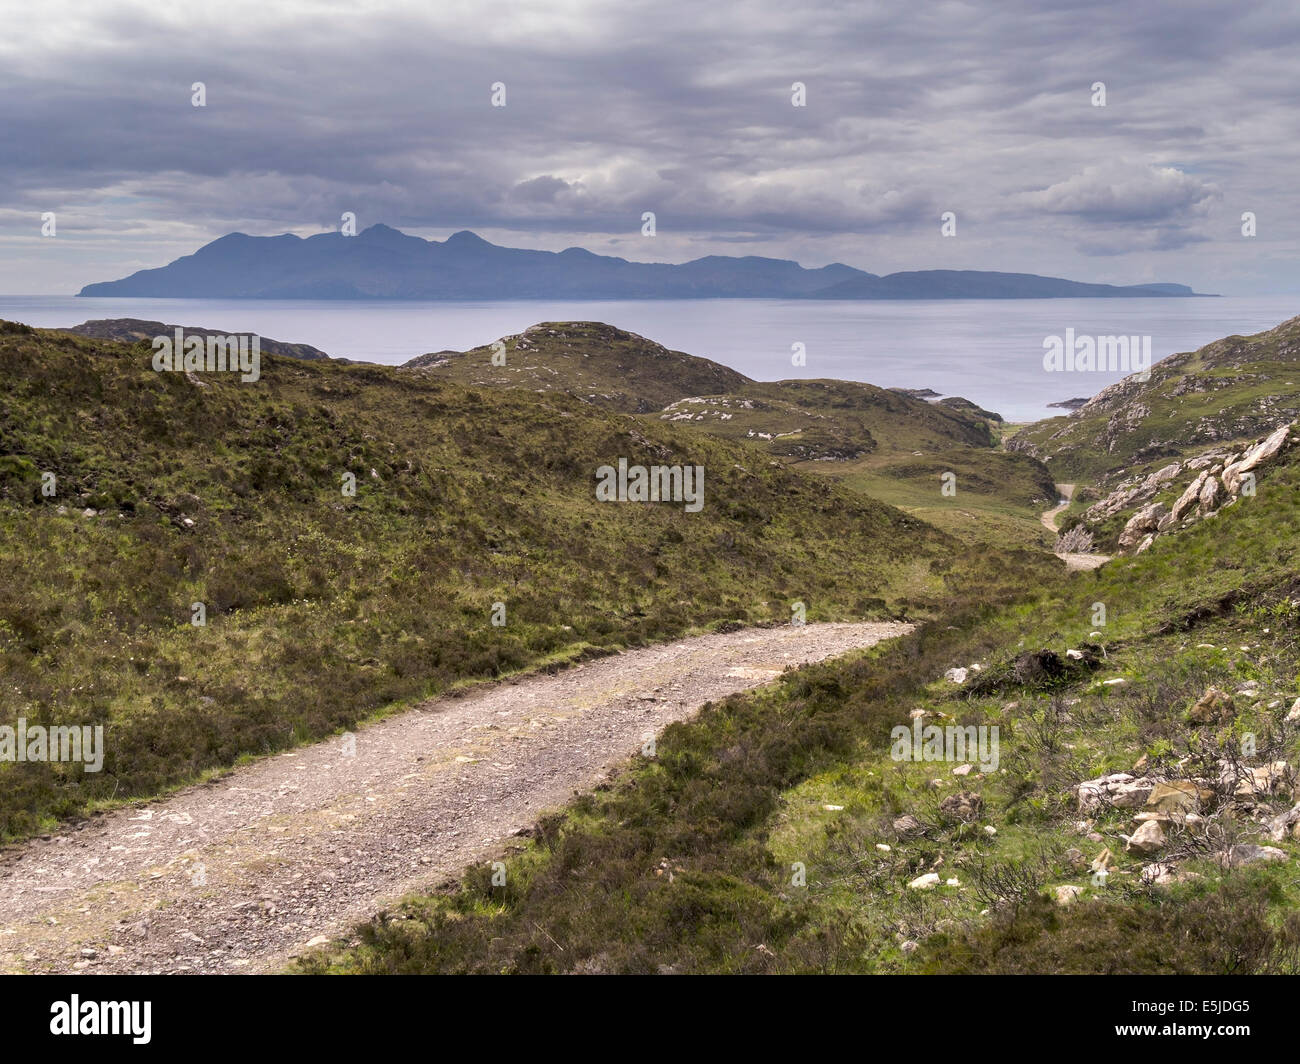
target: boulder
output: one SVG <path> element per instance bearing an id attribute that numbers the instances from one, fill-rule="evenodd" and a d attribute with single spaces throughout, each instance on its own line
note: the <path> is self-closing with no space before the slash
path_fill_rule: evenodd
<path id="1" fill-rule="evenodd" d="M 1143 866 L 1140 877 L 1145 881 L 1157 885 L 1165 885 L 1176 882 L 1178 878 L 1175 874 L 1175 865 L 1165 862 L 1157 862 Z"/>
<path id="2" fill-rule="evenodd" d="M 1155 781 L 1147 779 L 1137 779 L 1128 773 L 1117 773 L 1080 783 L 1076 788 L 1080 811 L 1084 813 L 1109 806 L 1137 809 L 1145 803 L 1155 786 Z"/>
<path id="3" fill-rule="evenodd" d="M 1156 531 L 1160 521 L 1170 512 L 1163 503 L 1158 502 L 1143 506 L 1129 519 L 1119 537 L 1118 544 L 1121 548 L 1133 548 L 1146 534 Z"/>
<path id="4" fill-rule="evenodd" d="M 1198 812 L 1200 807 L 1200 796 L 1199 789 L 1195 783 L 1189 780 L 1171 780 L 1157 783 L 1145 802 L 1145 809 L 1175 816 Z"/>
<path id="5" fill-rule="evenodd" d="M 1289 792 L 1295 781 L 1295 772 L 1286 761 L 1277 761 L 1268 765 L 1245 769 L 1234 774 L 1236 777 L 1233 792 L 1236 797 L 1264 797 L 1283 791 Z"/>
<path id="6" fill-rule="evenodd" d="M 1186 721 L 1194 726 L 1230 723 L 1235 717 L 1236 713 L 1232 698 L 1218 688 L 1210 687 L 1188 712 Z"/>
<path id="7" fill-rule="evenodd" d="M 1055 890 L 1055 898 L 1056 904 L 1063 906 L 1067 906 L 1077 900 L 1082 893 L 1082 888 L 1075 885 L 1060 885 Z"/>
<path id="8" fill-rule="evenodd" d="M 894 831 L 899 835 L 905 837 L 921 834 L 925 829 L 919 820 L 911 814 L 905 814 L 893 820 Z"/>
<path id="9" fill-rule="evenodd" d="M 1209 470 L 1203 470 L 1192 481 L 1172 507 L 1169 516 L 1173 522 L 1181 521 L 1198 503 L 1201 490 L 1209 475 Z"/>
<path id="10" fill-rule="evenodd" d="M 1239 843 L 1220 855 L 1220 863 L 1231 870 L 1247 864 L 1262 862 L 1283 862 L 1288 859 L 1287 854 L 1280 849 L 1270 846 L 1262 846 L 1251 843 Z"/>
<path id="11" fill-rule="evenodd" d="M 944 678 L 952 683 L 961 684 L 966 681 L 968 673 L 967 669 L 960 667 L 955 667 L 945 671 Z"/>
<path id="12" fill-rule="evenodd" d="M 1157 821 L 1146 821 L 1140 825 L 1134 833 L 1127 840 L 1125 848 L 1126 853 L 1142 856 L 1153 855 L 1165 847 L 1165 834 L 1162 825 Z"/>
<path id="13" fill-rule="evenodd" d="M 1297 836 L 1300 832 L 1300 803 L 1298 803 L 1289 810 L 1276 816 L 1269 821 L 1267 827 L 1268 835 L 1272 841 L 1279 842 L 1284 841 L 1288 833 Z"/>
<path id="14" fill-rule="evenodd" d="M 1213 511 L 1219 495 L 1219 481 L 1212 478 L 1207 478 L 1202 486 L 1198 500 L 1198 511 L 1203 514 Z"/>
<path id="15" fill-rule="evenodd" d="M 1290 708 L 1284 720 L 1288 723 L 1295 723 L 1300 722 L 1300 698 L 1297 698 Z"/>
<path id="16" fill-rule="evenodd" d="M 940 876 L 936 873 L 931 872 L 918 877 L 908 883 L 908 888 L 914 890 L 929 890 L 934 888 L 940 884 Z"/>
<path id="17" fill-rule="evenodd" d="M 1247 449 L 1241 458 L 1225 467 L 1221 477 L 1225 489 L 1230 493 L 1235 494 L 1239 491 L 1243 474 L 1276 456 L 1287 442 L 1292 425 L 1288 424 L 1280 427 L 1259 443 Z"/>
<path id="18" fill-rule="evenodd" d="M 977 793 L 966 791 L 961 791 L 947 797 L 940 802 L 939 808 L 941 812 L 965 821 L 973 819 L 979 815 L 983 807 L 983 798 Z"/>

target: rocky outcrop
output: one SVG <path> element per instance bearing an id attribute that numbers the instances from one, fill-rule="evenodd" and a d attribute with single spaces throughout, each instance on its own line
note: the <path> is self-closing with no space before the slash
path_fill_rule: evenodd
<path id="1" fill-rule="evenodd" d="M 1277 455 L 1288 440 L 1292 425 L 1286 425 L 1280 427 L 1261 442 L 1246 450 L 1238 460 L 1227 465 L 1221 475 L 1223 486 L 1229 493 L 1236 494 L 1240 489 L 1243 475 Z"/>
<path id="2" fill-rule="evenodd" d="M 1138 554 L 1149 548 L 1156 539 L 1198 520 L 1212 516 L 1244 494 L 1253 494 L 1253 473 L 1282 454 L 1300 430 L 1300 421 L 1278 426 L 1267 436 L 1238 451 L 1213 450 L 1184 461 L 1174 462 L 1142 478 L 1129 478 L 1084 513 L 1081 528 L 1107 520 L 1134 507 L 1140 506 L 1128 519 L 1118 538 L 1118 548 Z M 1149 500 L 1169 485 L 1190 473 L 1194 474 L 1171 506 Z"/>
<path id="3" fill-rule="evenodd" d="M 1121 548 L 1128 549 L 1137 545 L 1147 534 L 1157 531 L 1160 522 L 1170 512 L 1163 503 L 1154 503 L 1144 506 L 1130 518 L 1120 536 L 1118 542 Z"/>

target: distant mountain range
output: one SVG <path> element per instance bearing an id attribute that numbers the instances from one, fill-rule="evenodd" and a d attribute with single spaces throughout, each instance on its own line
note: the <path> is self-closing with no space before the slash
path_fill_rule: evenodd
<path id="1" fill-rule="evenodd" d="M 1183 284 L 1120 286 L 1084 283 L 1029 274 L 941 270 L 901 272 L 881 277 L 840 263 L 810 270 L 793 261 L 758 257 L 709 256 L 681 264 L 640 263 L 575 248 L 554 252 L 500 247 L 464 230 L 441 242 L 423 240 L 379 223 L 352 237 L 333 232 L 302 238 L 287 234 L 269 238 L 231 233 L 166 266 L 137 272 L 121 280 L 89 284 L 80 291 L 80 296 L 295 299 L 437 299 L 462 300 L 756 298 L 871 300 L 1097 297 L 1185 297 L 1199 295 Z"/>

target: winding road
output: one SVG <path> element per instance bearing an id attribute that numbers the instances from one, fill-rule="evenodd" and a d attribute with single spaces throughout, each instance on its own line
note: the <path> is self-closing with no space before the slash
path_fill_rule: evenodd
<path id="1" fill-rule="evenodd" d="M 1056 506 L 1043 512 L 1040 517 L 1041 522 L 1046 529 L 1054 535 L 1058 534 L 1057 518 L 1070 504 L 1076 485 L 1072 483 L 1056 483 L 1055 487 L 1061 502 Z M 1057 552 L 1057 556 L 1061 558 L 1070 570 L 1089 570 L 1096 569 L 1110 560 L 1110 556 L 1088 553 L 1066 552 Z"/>

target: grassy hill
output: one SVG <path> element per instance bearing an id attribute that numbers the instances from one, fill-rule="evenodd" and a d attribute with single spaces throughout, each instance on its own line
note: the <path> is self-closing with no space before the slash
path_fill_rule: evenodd
<path id="1" fill-rule="evenodd" d="M 1101 481 L 1118 474 L 1131 474 L 1220 444 L 1256 437 L 1300 416 L 1300 316 L 1255 336 L 1229 336 L 1192 352 L 1176 354 L 1155 364 L 1146 383 L 1131 376 L 1104 390 L 1071 415 L 1044 420 L 1021 430 L 1007 443 L 1010 449 L 1047 461 L 1057 480 Z"/>
<path id="2" fill-rule="evenodd" d="M 432 373 L 268 356 L 254 385 L 220 374 L 154 373 L 148 343 L 114 343 L 5 323 L 0 330 L 0 543 L 7 567 L 0 588 L 0 723 L 106 725 L 109 754 L 98 776 L 67 765 L 0 763 L 0 833 L 18 837 L 108 802 L 144 797 L 255 755 L 329 734 L 450 686 L 717 626 L 788 621 L 791 601 L 805 601 L 809 619 L 936 616 L 953 602 L 987 596 L 1051 565 L 1030 554 L 961 548 L 951 537 L 900 511 L 794 470 L 748 447 L 658 420 L 629 418 L 562 393 L 467 387 Z M 600 503 L 594 498 L 595 470 L 621 457 L 646 464 L 704 465 L 705 507 Z M 506 604 L 506 626 L 490 623 L 495 602 Z M 203 603 L 206 624 L 196 627 L 194 603 Z"/>
<path id="3" fill-rule="evenodd" d="M 839 459 L 879 451 L 888 453 L 961 444 L 987 448 L 994 442 L 988 421 L 955 407 L 938 405 L 864 383 L 816 379 L 745 383 L 722 395 L 697 394 L 669 405 L 659 416 L 663 420 L 705 428 L 716 435 L 761 442 L 776 456 L 807 459 Z"/>
<path id="4" fill-rule="evenodd" d="M 1056 499 L 1052 478 L 1044 464 L 1028 454 L 1007 454 L 996 448 L 1001 434 L 1000 418 L 965 401 L 934 403 L 893 390 L 860 383 L 831 380 L 792 380 L 768 383 L 752 382 L 727 395 L 689 397 L 669 405 L 659 419 L 754 445 L 804 470 L 833 478 L 853 490 L 904 509 L 964 539 L 991 539 L 1027 545 L 1046 545 L 1037 516 Z M 953 494 L 942 490 L 950 473 Z"/>
<path id="5" fill-rule="evenodd" d="M 501 346 L 486 345 L 463 352 L 445 351 L 418 356 L 403 367 L 464 385 L 519 388 L 539 392 L 567 392 L 599 407 L 629 413 L 657 411 L 682 396 L 733 390 L 749 382 L 747 377 L 715 362 L 668 349 L 648 339 L 599 322 L 544 322 L 496 342 Z M 504 365 L 493 364 L 494 353 L 504 357 Z"/>
<path id="6" fill-rule="evenodd" d="M 413 898 L 300 965 L 309 972 L 811 972 L 1226 973 L 1300 972 L 1300 891 L 1293 874 L 1300 840 L 1287 812 L 1299 808 L 1300 707 L 1300 453 L 1292 450 L 1261 470 L 1259 492 L 1142 554 L 1069 578 L 1034 574 L 1018 602 L 956 608 L 894 645 L 798 671 L 767 690 L 736 696 L 665 732 L 654 759 L 635 759 L 613 783 L 538 823 L 531 837 L 506 849 L 507 886 L 494 887 L 485 865 L 430 896 Z M 999 728 L 999 765 L 986 773 L 972 763 L 895 761 L 891 730 L 918 717 L 926 724 Z M 1162 824 L 1163 841 L 1147 854 L 1131 847 L 1139 813 Z M 1114 798 L 1086 804 L 1079 785 L 1116 773 Z M 951 666 L 983 665 L 958 683 L 943 677 Z"/>
<path id="7" fill-rule="evenodd" d="M 231 335 L 231 331 L 206 327 L 180 326 L 149 320 L 126 318 L 122 319 L 94 319 L 62 331 L 85 337 L 132 343 L 143 340 L 149 342 L 160 336 L 172 337 L 177 328 L 181 328 L 186 336 Z M 341 358 L 335 359 L 317 348 L 301 343 L 288 343 L 261 336 L 259 340 L 261 353 L 310 360 L 330 360 L 351 364 L 353 360 Z"/>
<path id="8" fill-rule="evenodd" d="M 441 352 L 412 359 L 405 368 L 477 386 L 522 388 L 534 392 L 567 392 L 599 407 L 650 416 L 675 426 L 741 442 L 810 473 L 836 478 L 849 488 L 908 511 L 960 537 L 1040 547 L 1048 544 L 1037 515 L 1056 498 L 1051 476 L 1041 462 L 1028 455 L 1007 456 L 996 451 L 1002 432 L 1000 417 L 957 397 L 934 404 L 920 397 L 863 383 L 820 379 L 758 382 L 708 360 L 670 350 L 642 337 L 599 322 L 542 323 L 501 341 L 506 365 L 492 365 L 492 344 L 465 352 Z M 949 472 L 957 477 L 957 495 L 941 495 L 942 477 Z"/>

